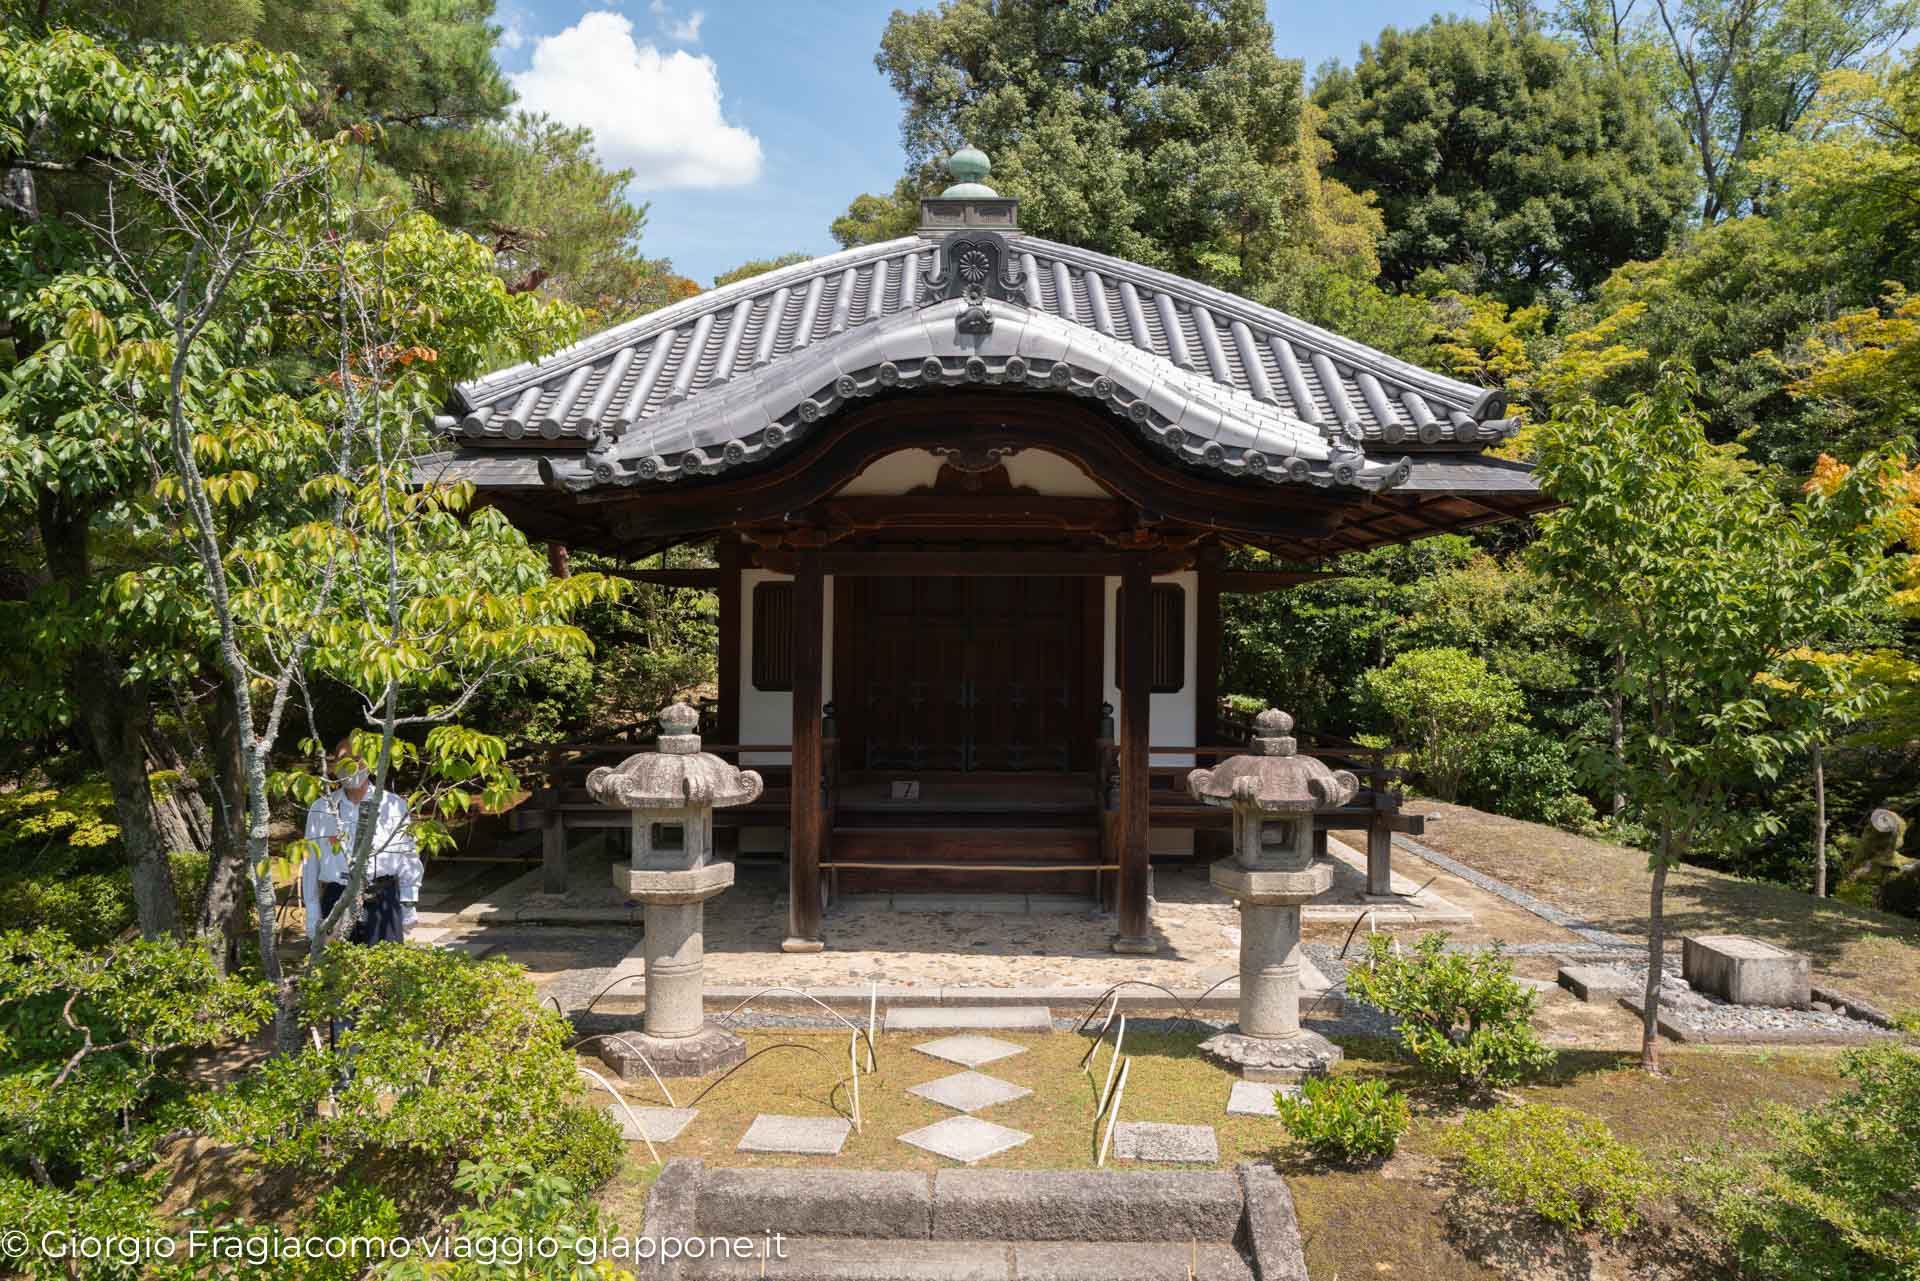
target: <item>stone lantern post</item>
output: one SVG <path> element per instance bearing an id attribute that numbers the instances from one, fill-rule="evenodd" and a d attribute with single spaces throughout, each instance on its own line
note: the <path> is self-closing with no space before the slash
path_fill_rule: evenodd
<path id="1" fill-rule="evenodd" d="M 678 702 L 659 713 L 660 733 L 654 751 L 635 754 L 618 766 L 594 769 L 586 784 L 595 801 L 632 811 L 631 866 L 613 868 L 614 885 L 644 905 L 646 1001 L 643 1036 L 621 1038 L 635 1043 L 662 1076 L 701 1076 L 741 1062 L 745 1053 L 745 1041 L 704 1021 L 704 902 L 733 885 L 734 863 L 713 860 L 713 808 L 750 803 L 761 795 L 763 784 L 758 772 L 740 769 L 701 749 L 696 709 Z M 621 1041 L 608 1041 L 606 1057 L 622 1055 Z M 610 1063 L 625 1076 L 639 1064 Z"/>
<path id="2" fill-rule="evenodd" d="M 1269 708 L 1255 719 L 1251 751 L 1189 774 L 1189 791 L 1205 803 L 1232 809 L 1232 855 L 1211 867 L 1211 883 L 1238 899 L 1242 917 L 1239 987 L 1239 1025 L 1204 1042 L 1201 1051 L 1256 1081 L 1290 1081 L 1327 1070 L 1343 1053 L 1323 1036 L 1301 1028 L 1298 1011 L 1301 905 L 1331 887 L 1331 863 L 1314 859 L 1313 815 L 1349 803 L 1358 791 L 1358 779 L 1349 771 L 1333 771 L 1315 757 L 1298 755 L 1289 714 Z"/>

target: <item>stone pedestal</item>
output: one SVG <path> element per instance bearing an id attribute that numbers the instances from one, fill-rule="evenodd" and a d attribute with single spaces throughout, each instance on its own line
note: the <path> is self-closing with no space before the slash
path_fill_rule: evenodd
<path id="1" fill-rule="evenodd" d="M 1233 856 L 1211 867 L 1211 884 L 1236 898 L 1241 912 L 1238 1026 L 1201 1044 L 1203 1053 L 1254 1081 L 1286 1082 L 1326 1072 L 1342 1052 L 1319 1034 L 1301 1029 L 1298 1012 L 1301 905 L 1331 888 L 1333 871 L 1315 834 L 1312 814 L 1347 803 L 1357 791 L 1358 781 L 1351 773 L 1331 771 L 1316 759 L 1296 754 L 1291 718 L 1271 709 L 1256 718 L 1252 753 L 1228 759 L 1212 770 L 1194 770 L 1189 776 L 1189 793 L 1210 804 L 1231 808 Z"/>
<path id="2" fill-rule="evenodd" d="M 1810 1008 L 1811 992 L 1809 958 L 1752 937 L 1737 935 L 1690 936 L 1683 940 L 1683 976 L 1694 989 L 1718 995 L 1737 1005 Z"/>
<path id="3" fill-rule="evenodd" d="M 632 811 L 632 854 L 629 866 L 613 868 L 613 884 L 644 906 L 646 1001 L 643 1032 L 603 1040 L 602 1058 L 625 1079 L 645 1079 L 648 1064 L 662 1076 L 702 1076 L 744 1061 L 745 1041 L 704 1021 L 704 902 L 734 884 L 734 864 L 712 861 L 712 807 L 750 802 L 762 792 L 761 777 L 699 750 L 695 711 L 681 703 L 662 711 L 658 751 L 634 755 L 617 768 L 595 770 L 588 778 L 589 792 L 602 803 L 623 805 Z"/>

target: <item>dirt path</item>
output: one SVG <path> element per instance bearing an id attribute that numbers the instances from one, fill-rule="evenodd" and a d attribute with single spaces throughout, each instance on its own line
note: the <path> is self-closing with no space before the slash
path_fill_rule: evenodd
<path id="1" fill-rule="evenodd" d="M 1896 1014 L 1920 1014 L 1920 922 L 1685 865 L 1669 875 L 1666 906 L 1667 933 L 1675 950 L 1686 933 L 1743 932 L 1810 955 L 1816 976 Z M 1484 874 L 1539 897 L 1606 930 L 1643 940 L 1647 927 L 1650 877 L 1644 852 L 1539 825 L 1423 798 L 1409 802 L 1408 809 L 1431 816 L 1420 842 Z M 1411 875 L 1421 860 L 1396 847 L 1396 862 Z"/>

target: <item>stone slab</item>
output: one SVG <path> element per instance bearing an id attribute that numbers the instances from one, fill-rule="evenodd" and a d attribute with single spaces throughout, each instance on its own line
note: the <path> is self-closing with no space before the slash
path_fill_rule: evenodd
<path id="1" fill-rule="evenodd" d="M 899 1136 L 902 1142 L 969 1165 L 1014 1148 L 1030 1140 L 1031 1134 L 969 1116 L 956 1116 Z"/>
<path id="2" fill-rule="evenodd" d="M 1025 1047 L 987 1036 L 971 1035 L 957 1035 L 921 1044 L 914 1047 L 917 1051 L 942 1060 L 970 1068 L 975 1068 L 1023 1053 Z"/>
<path id="3" fill-rule="evenodd" d="M 1293 1199 L 1284 1180 L 1271 1166 L 1246 1162 L 1236 1169 L 1245 1197 L 1246 1244 L 1254 1257 L 1257 1273 L 1261 1281 L 1309 1281 L 1301 1234 Z"/>
<path id="4" fill-rule="evenodd" d="M 1013 1277 L 1020 1281 L 1114 1281 L 1115 1277 L 1132 1281 L 1255 1281 L 1255 1276 L 1239 1252 L 1229 1245 L 1212 1243 L 1202 1245 L 1105 1242 L 1027 1242 L 1013 1245 Z"/>
<path id="5" fill-rule="evenodd" d="M 816 1281 L 1006 1281 L 1009 1275 L 1008 1247 L 996 1243 L 888 1240 L 790 1239 L 783 1243 L 784 1258 L 744 1258 L 689 1260 L 678 1263 L 680 1281 Z"/>
<path id="6" fill-rule="evenodd" d="M 1734 1004 L 1808 1009 L 1811 997 L 1810 962 L 1807 956 L 1789 951 L 1759 939 L 1741 935 L 1688 936 L 1683 940 L 1682 975 L 1696 990 L 1717 994 Z"/>
<path id="7" fill-rule="evenodd" d="M 1243 1194 L 1239 1179 L 1230 1172 L 948 1170 L 935 1173 L 933 1237 L 956 1240 L 1230 1242 L 1235 1238 L 1242 1218 Z"/>
<path id="8" fill-rule="evenodd" d="M 1612 966 L 1583 964 L 1561 966 L 1557 975 L 1559 984 L 1565 987 L 1579 1000 L 1589 1003 L 1611 1003 L 1621 997 L 1634 994 L 1642 984 L 1634 976 Z"/>
<path id="9" fill-rule="evenodd" d="M 1192 1162 L 1214 1164 L 1220 1159 L 1214 1127 L 1201 1125 L 1185 1125 L 1151 1122 L 1122 1122 L 1116 1127 L 1115 1152 L 1119 1159 L 1161 1162 Z"/>
<path id="10" fill-rule="evenodd" d="M 838 1155 L 851 1129 L 851 1123 L 842 1117 L 803 1117 L 762 1114 L 757 1116 L 736 1147 L 737 1151 L 815 1155 Z"/>
<path id="11" fill-rule="evenodd" d="M 699 1189 L 704 1180 L 705 1164 L 697 1159 L 671 1158 L 666 1163 L 649 1192 L 644 1208 L 644 1232 L 657 1241 L 673 1238 L 685 1238 L 697 1235 L 695 1209 Z M 637 1260 L 636 1274 L 640 1281 L 670 1281 L 671 1265 L 659 1259 L 657 1248 L 651 1258 Z"/>
<path id="12" fill-rule="evenodd" d="M 931 1187 L 925 1173 L 828 1169 L 715 1169 L 706 1172 L 697 1198 L 697 1220 L 701 1233 L 716 1235 L 784 1233 L 789 1236 L 856 1238 L 893 1237 L 926 1240 L 931 1226 Z"/>
<path id="13" fill-rule="evenodd" d="M 962 1113 L 972 1113 L 1030 1095 L 1031 1090 L 979 1072 L 967 1070 L 910 1088 L 908 1093 L 934 1102 Z"/>
<path id="14" fill-rule="evenodd" d="M 604 1110 L 609 1117 L 621 1126 L 623 1138 L 630 1142 L 650 1141 L 656 1143 L 672 1141 L 699 1115 L 696 1109 L 630 1105 L 625 1110 L 616 1104 L 608 1104 Z"/>
<path id="15" fill-rule="evenodd" d="M 1275 1093 L 1299 1094 L 1298 1083 L 1280 1082 L 1260 1082 L 1241 1080 L 1233 1083 L 1226 1109 L 1228 1115 L 1278 1116 Z"/>
<path id="16" fill-rule="evenodd" d="M 1039 1006 L 942 1007 L 894 1007 L 886 1010 L 885 1031 L 972 1030 L 1052 1031 L 1051 1015 L 1047 1008 Z"/>

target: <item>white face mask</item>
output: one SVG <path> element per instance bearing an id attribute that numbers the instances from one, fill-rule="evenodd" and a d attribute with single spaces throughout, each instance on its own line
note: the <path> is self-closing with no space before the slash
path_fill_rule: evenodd
<path id="1" fill-rule="evenodd" d="M 368 770 L 363 766 L 357 766 L 351 770 L 344 772 L 341 776 L 341 781 L 344 787 L 350 790 L 357 790 L 364 787 L 368 784 L 370 776 Z"/>

